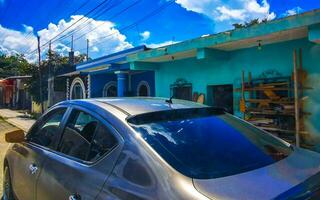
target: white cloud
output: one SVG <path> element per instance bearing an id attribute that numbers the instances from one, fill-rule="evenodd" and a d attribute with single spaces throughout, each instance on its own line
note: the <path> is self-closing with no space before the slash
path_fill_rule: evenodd
<path id="1" fill-rule="evenodd" d="M 145 41 L 149 39 L 151 34 L 149 31 L 145 31 L 141 33 L 140 34 L 141 38 L 142 36 L 142 41 Z"/>
<path id="2" fill-rule="evenodd" d="M 262 2 L 258 4 L 257 0 L 176 0 L 176 3 L 180 4 L 184 8 L 190 11 L 196 12 L 207 16 L 216 22 L 217 31 L 222 31 L 226 29 L 231 28 L 233 23 L 240 23 L 247 22 L 253 19 L 257 19 L 261 20 L 266 18 L 270 20 L 274 19 L 276 16 L 274 12 L 270 12 L 270 6 L 267 0 L 262 0 Z"/>
<path id="3" fill-rule="evenodd" d="M 92 52 L 99 52 L 99 48 L 95 46 L 93 47 L 92 48 Z"/>
<path id="4" fill-rule="evenodd" d="M 216 19 L 220 20 L 218 21 L 223 21 L 233 19 L 237 20 L 244 21 L 246 17 L 244 13 L 244 10 L 240 9 L 231 9 L 224 6 L 220 6 L 222 7 L 217 7 L 217 11 L 219 12 L 219 16 L 217 13 L 217 17 Z"/>
<path id="5" fill-rule="evenodd" d="M 295 15 L 303 12 L 304 10 L 300 7 L 296 7 L 288 10 L 283 14 L 282 15 L 283 17 Z"/>
<path id="6" fill-rule="evenodd" d="M 33 32 L 33 27 L 23 24 L 23 26 L 25 30 L 25 32 L 29 34 L 29 33 Z"/>
<path id="7" fill-rule="evenodd" d="M 115 28 L 115 24 L 109 21 L 105 21 L 89 19 L 85 17 L 80 21 L 86 21 L 85 26 L 81 26 L 76 29 L 81 30 L 73 33 L 74 41 L 74 51 L 80 51 L 80 53 L 86 53 L 86 39 L 89 39 L 90 46 L 89 51 L 90 56 L 93 57 L 101 56 L 119 51 L 133 47 L 126 39 L 125 35 L 121 34 L 119 30 Z M 58 22 L 58 24 L 54 24 L 50 23 L 47 29 L 44 29 L 38 32 L 38 33 L 41 38 L 43 44 L 48 41 L 53 37 L 61 32 L 84 16 L 78 15 L 75 16 L 71 16 L 71 21 L 66 21 L 63 19 Z M 66 54 L 70 49 L 70 45 L 71 37 L 67 37 L 57 42 L 53 43 L 52 48 L 60 53 Z M 73 27 L 77 27 L 81 22 L 73 26 Z M 80 38 L 79 37 L 85 34 L 86 35 Z"/>
<path id="8" fill-rule="evenodd" d="M 177 41 L 167 41 L 160 43 L 156 43 L 146 44 L 147 47 L 152 48 L 156 48 L 166 46 L 173 44 L 178 43 Z"/>
<path id="9" fill-rule="evenodd" d="M 73 33 L 74 40 L 74 51 L 78 53 L 86 53 L 86 39 L 89 39 L 90 43 L 90 57 L 94 58 L 133 47 L 127 40 L 125 35 L 121 34 L 119 30 L 115 28 L 115 24 L 109 21 L 103 21 L 85 18 L 81 21 L 87 21 L 86 25 L 76 28 L 81 31 Z M 33 31 L 33 27 L 23 25 L 25 31 L 18 31 L 5 28 L 0 25 L 0 51 L 9 54 L 18 52 L 21 53 L 29 53 L 37 48 L 37 39 L 33 32 L 31 35 L 29 31 Z M 71 20 L 67 21 L 63 19 L 56 24 L 50 23 L 47 28 L 37 32 L 41 39 L 41 44 L 45 44 L 52 38 L 64 30 L 83 16 L 78 15 L 76 16 L 71 16 Z M 64 55 L 68 55 L 68 51 L 70 51 L 70 44 L 71 38 L 68 37 L 52 43 L 52 48 L 57 52 Z M 25 55 L 29 61 L 36 61 L 37 55 L 33 54 L 34 55 Z M 47 46 L 42 49 L 43 57 L 48 49 L 48 48 Z M 81 22 L 72 26 L 77 27 Z M 76 40 L 78 38 L 83 35 L 86 34 L 80 39 Z M 64 32 L 68 34 L 68 31 Z"/>
<path id="10" fill-rule="evenodd" d="M 22 32 L 14 30 L 8 29 L 0 25 L 0 36 L 1 34 L 0 43 L 0 52 L 11 55 L 20 52 L 20 53 L 25 52 L 29 52 L 35 48 L 36 48 L 36 37 L 32 35 L 32 34 L 28 36 L 28 34 L 27 29 L 30 30 L 30 28 L 26 28 L 27 27 L 25 24 L 25 31 Z M 26 37 L 28 37 L 27 41 Z"/>

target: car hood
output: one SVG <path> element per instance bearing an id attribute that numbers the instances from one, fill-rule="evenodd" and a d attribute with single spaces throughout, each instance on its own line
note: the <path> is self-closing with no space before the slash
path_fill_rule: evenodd
<path id="1" fill-rule="evenodd" d="M 320 172 L 320 154 L 306 150 L 295 148 L 293 152 L 286 158 L 271 165 L 251 171 L 231 176 L 213 179 L 194 179 L 194 185 L 199 192 L 208 197 L 214 199 L 235 199 L 239 200 L 243 199 L 248 200 L 256 200 L 273 199 L 277 198 L 288 191 L 306 181 L 306 180 Z"/>

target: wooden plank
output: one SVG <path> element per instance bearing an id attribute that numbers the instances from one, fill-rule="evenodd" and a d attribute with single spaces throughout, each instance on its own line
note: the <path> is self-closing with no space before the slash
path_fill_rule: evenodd
<path id="1" fill-rule="evenodd" d="M 244 95 L 245 87 L 244 76 L 244 72 L 242 69 L 242 96 L 241 94 L 242 98 L 242 102 L 241 102 L 244 106 L 245 107 L 245 93 Z M 245 112 L 243 112 L 243 119 L 245 119 Z M 243 109 L 245 110 L 245 108 Z"/>
<path id="2" fill-rule="evenodd" d="M 294 104 L 294 101 L 283 101 L 279 100 L 265 99 L 247 99 L 246 102 L 255 103 L 267 103 L 282 104 Z"/>
<path id="3" fill-rule="evenodd" d="M 278 86 L 285 85 L 289 85 L 289 82 L 276 82 L 272 83 L 264 83 L 259 86 Z"/>
<path id="4" fill-rule="evenodd" d="M 252 86 L 252 75 L 250 71 L 248 74 L 248 84 L 251 88 Z M 249 98 L 253 98 L 253 93 L 251 90 L 249 93 Z"/>
<path id="5" fill-rule="evenodd" d="M 292 91 L 290 90 L 294 91 L 294 88 L 279 88 L 281 87 L 277 88 L 263 87 L 257 87 L 253 88 L 245 88 L 244 92 L 245 91 L 263 91 L 267 89 L 267 90 L 278 91 Z M 309 90 L 314 88 L 311 87 L 303 87 L 301 89 Z M 236 92 L 238 92 L 242 90 L 242 88 L 237 88 L 233 90 Z"/>
<path id="6" fill-rule="evenodd" d="M 294 72 L 294 89 L 295 111 L 295 130 L 296 142 L 296 146 L 299 147 L 300 145 L 300 111 L 298 87 L 298 82 L 297 65 L 297 52 L 295 49 L 293 53 Z"/>
<path id="7" fill-rule="evenodd" d="M 260 128 L 267 131 L 273 131 L 278 132 L 289 133 L 293 134 L 297 131 L 293 130 L 288 130 L 271 127 L 269 127 L 257 126 Z M 300 134 L 306 135 L 310 134 L 309 133 L 305 131 L 301 131 Z"/>

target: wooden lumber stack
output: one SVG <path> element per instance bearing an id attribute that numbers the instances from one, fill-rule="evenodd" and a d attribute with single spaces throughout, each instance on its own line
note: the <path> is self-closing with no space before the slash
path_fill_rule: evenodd
<path id="1" fill-rule="evenodd" d="M 302 53 L 300 49 L 300 56 L 297 60 L 297 52 L 294 50 L 294 68 L 292 76 L 284 77 L 261 78 L 253 79 L 250 72 L 248 76 L 248 81 L 245 81 L 244 72 L 242 72 L 242 87 L 235 91 L 241 91 L 240 110 L 243 114 L 246 120 L 260 128 L 276 135 L 291 143 L 295 144 L 298 146 L 308 146 L 304 143 L 304 139 L 310 135 L 304 130 L 304 117 L 311 114 L 303 112 L 303 91 L 312 88 L 305 87 L 304 83 L 306 79 L 307 73 L 302 68 Z"/>

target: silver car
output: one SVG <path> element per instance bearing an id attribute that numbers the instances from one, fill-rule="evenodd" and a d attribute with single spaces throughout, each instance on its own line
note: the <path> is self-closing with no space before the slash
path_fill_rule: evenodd
<path id="1" fill-rule="evenodd" d="M 22 131 L 17 131 L 6 134 L 6 141 L 13 143 L 8 150 L 4 162 L 4 200 L 12 199 L 27 200 L 75 200 L 79 199 L 128 200 L 178 199 L 197 200 L 220 199 L 253 200 L 276 199 L 320 199 L 320 154 L 295 147 L 227 113 L 222 109 L 209 107 L 186 101 L 157 98 L 114 98 L 112 99 L 98 99 L 67 101 L 55 105 L 36 122 L 25 137 Z"/>

